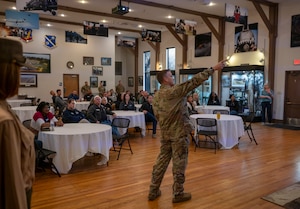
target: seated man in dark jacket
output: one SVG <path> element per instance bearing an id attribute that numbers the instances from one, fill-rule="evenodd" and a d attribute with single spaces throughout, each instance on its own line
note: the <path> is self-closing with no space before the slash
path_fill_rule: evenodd
<path id="1" fill-rule="evenodd" d="M 95 96 L 93 100 L 95 102 L 88 108 L 87 112 L 87 116 L 88 120 L 92 123 L 99 123 L 104 124 L 111 125 L 111 121 L 108 119 L 107 114 L 111 115 L 116 118 L 116 114 L 113 112 L 109 110 L 106 110 L 101 104 L 101 97 L 97 95 L 98 96 Z M 120 135 L 118 130 L 116 127 L 112 127 L 112 131 L 113 135 Z"/>
<path id="2" fill-rule="evenodd" d="M 145 114 L 145 118 L 146 122 L 152 122 L 153 124 L 152 137 L 155 138 L 156 136 L 157 120 L 154 115 L 153 109 L 152 107 L 153 97 L 152 95 L 148 95 L 147 99 L 142 105 L 140 109 L 140 111 L 141 111 Z"/>
<path id="3" fill-rule="evenodd" d="M 69 99 L 68 102 L 66 110 L 63 113 L 62 119 L 64 123 L 80 123 L 78 122 L 84 123 L 84 122 L 88 123 L 88 120 L 85 119 L 85 115 L 81 112 L 75 108 L 75 100 L 73 99 Z"/>

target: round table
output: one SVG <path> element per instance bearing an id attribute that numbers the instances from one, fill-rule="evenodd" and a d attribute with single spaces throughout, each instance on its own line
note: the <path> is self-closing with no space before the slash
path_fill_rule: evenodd
<path id="1" fill-rule="evenodd" d="M 12 99 L 8 99 L 7 102 L 12 108 L 15 107 L 21 107 L 19 106 L 23 103 L 31 103 L 33 102 L 29 99 L 18 99 L 14 100 Z"/>
<path id="2" fill-rule="evenodd" d="M 13 107 L 12 109 L 16 114 L 19 118 L 21 122 L 26 121 L 24 120 L 32 119 L 34 114 L 35 114 L 37 106 L 24 106 L 20 107 Z M 51 105 L 50 109 L 50 113 L 51 111 L 54 115 L 54 109 Z"/>
<path id="3" fill-rule="evenodd" d="M 224 149 L 230 149 L 236 145 L 238 144 L 238 138 L 244 135 L 244 127 L 242 118 L 240 116 L 228 115 L 221 114 L 220 119 L 217 120 L 218 136 L 218 140 Z M 199 118 L 212 118 L 217 119 L 217 115 L 215 114 L 194 114 L 190 116 L 190 117 L 194 124 L 195 128 L 195 137 L 197 133 L 197 124 L 196 119 Z"/>
<path id="4" fill-rule="evenodd" d="M 145 122 L 145 114 L 143 112 L 133 111 L 115 110 L 112 112 L 116 113 L 117 117 L 128 118 L 130 121 L 129 128 L 136 127 L 140 127 L 142 131 L 141 133 L 143 137 L 144 136 L 145 136 L 146 127 Z M 111 120 L 113 119 L 112 116 L 108 115 L 109 119 Z"/>
<path id="5" fill-rule="evenodd" d="M 82 102 L 76 102 L 75 107 L 75 108 L 80 111 L 85 110 L 87 110 L 89 105 L 90 105 L 90 102 L 88 101 L 84 101 Z"/>
<path id="6" fill-rule="evenodd" d="M 84 156 L 87 152 L 98 153 L 102 154 L 104 156 L 101 161 L 97 165 L 105 164 L 109 159 L 109 151 L 112 146 L 112 135 L 111 126 L 102 124 L 88 123 L 72 123 L 68 124 L 64 124 L 62 127 L 55 127 L 53 131 L 40 131 L 39 134 L 38 139 L 43 142 L 43 148 L 49 149 L 57 152 L 53 160 L 53 162 L 61 174 L 62 173 L 68 173 L 71 168 L 73 163 Z"/>
<path id="7" fill-rule="evenodd" d="M 226 110 L 230 111 L 230 108 L 226 106 L 209 105 L 208 105 L 206 106 L 196 106 L 195 108 L 197 111 L 198 112 L 206 114 L 213 114 L 213 111 L 216 110 Z"/>

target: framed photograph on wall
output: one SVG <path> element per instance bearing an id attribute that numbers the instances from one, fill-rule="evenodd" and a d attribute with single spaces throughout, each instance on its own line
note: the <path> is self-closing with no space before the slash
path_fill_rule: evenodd
<path id="1" fill-rule="evenodd" d="M 84 56 L 83 59 L 83 65 L 94 65 L 94 57 L 88 57 Z"/>
<path id="2" fill-rule="evenodd" d="M 103 86 L 106 86 L 106 81 L 101 81 Z"/>
<path id="3" fill-rule="evenodd" d="M 26 66 L 21 67 L 20 72 L 35 73 L 51 73 L 50 64 L 51 59 L 50 54 L 29 53 L 23 53 L 23 55 L 26 59 L 26 63 L 30 63 L 32 66 L 36 68 L 37 69 L 32 69 L 25 67 Z"/>
<path id="4" fill-rule="evenodd" d="M 91 88 L 97 88 L 98 86 L 98 77 L 92 76 L 90 78 L 90 84 Z"/>
<path id="5" fill-rule="evenodd" d="M 37 74 L 20 74 L 20 87 L 37 87 Z"/>
<path id="6" fill-rule="evenodd" d="M 111 58 L 107 57 L 101 57 L 101 65 L 111 65 Z"/>
<path id="7" fill-rule="evenodd" d="M 129 87 L 133 87 L 134 85 L 134 78 L 132 77 L 128 77 L 128 85 Z"/>
<path id="8" fill-rule="evenodd" d="M 92 69 L 92 75 L 101 76 L 103 75 L 103 67 L 99 66 L 93 66 Z"/>

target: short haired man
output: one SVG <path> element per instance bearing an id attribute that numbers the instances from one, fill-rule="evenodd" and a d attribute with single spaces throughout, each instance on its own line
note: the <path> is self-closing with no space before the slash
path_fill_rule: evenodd
<path id="1" fill-rule="evenodd" d="M 84 123 L 84 122 L 88 123 L 88 120 L 85 119 L 85 115 L 74 107 L 76 103 L 74 99 L 69 99 L 68 102 L 66 110 L 63 113 L 62 119 L 64 123 Z"/>
<path id="2" fill-rule="evenodd" d="M 155 115 L 159 122 L 161 130 L 161 146 L 159 155 L 153 169 L 148 200 L 153 201 L 161 195 L 160 186 L 165 172 L 172 157 L 173 167 L 173 177 L 174 181 L 173 188 L 173 203 L 183 202 L 191 199 L 191 193 L 185 193 L 183 185 L 185 181 L 185 170 L 187 165 L 188 153 L 188 136 L 193 129 L 193 124 L 191 123 L 186 105 L 187 101 L 186 99 L 188 93 L 200 85 L 212 75 L 215 70 L 221 70 L 224 66 L 223 60 L 213 67 L 197 74 L 191 79 L 183 83 L 174 86 L 174 81 L 173 76 L 170 70 L 166 70 L 160 71 L 157 75 L 157 79 L 161 86 L 159 91 L 155 95 L 153 106 Z"/>

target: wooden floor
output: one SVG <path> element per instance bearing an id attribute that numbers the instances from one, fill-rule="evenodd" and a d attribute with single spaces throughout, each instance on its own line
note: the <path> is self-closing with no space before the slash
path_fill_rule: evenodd
<path id="1" fill-rule="evenodd" d="M 131 141 L 134 153 L 132 156 L 129 151 L 122 151 L 120 159 L 116 161 L 117 153 L 111 152 L 109 166 L 96 166 L 99 156 L 85 158 L 74 164 L 72 172 L 59 178 L 50 171 L 37 173 L 33 190 L 32 209 L 104 209 L 108 208 L 127 209 L 168 209 L 173 208 L 188 209 L 233 209 L 275 209 L 281 207 L 261 199 L 261 197 L 300 181 L 300 131 L 281 129 L 264 126 L 259 123 L 253 125 L 256 138 L 259 144 L 251 143 L 246 135 L 241 138 L 239 149 L 223 150 L 218 150 L 216 155 L 212 149 L 198 149 L 195 153 L 193 144 L 190 144 L 189 161 L 186 173 L 185 191 L 192 193 L 192 200 L 187 202 L 172 204 L 172 173 L 170 164 L 161 186 L 162 196 L 150 203 L 147 198 L 152 168 L 159 150 L 160 143 L 158 139 L 151 139 L 151 133 L 147 132 L 146 137 L 142 138 L 135 132 Z"/>

